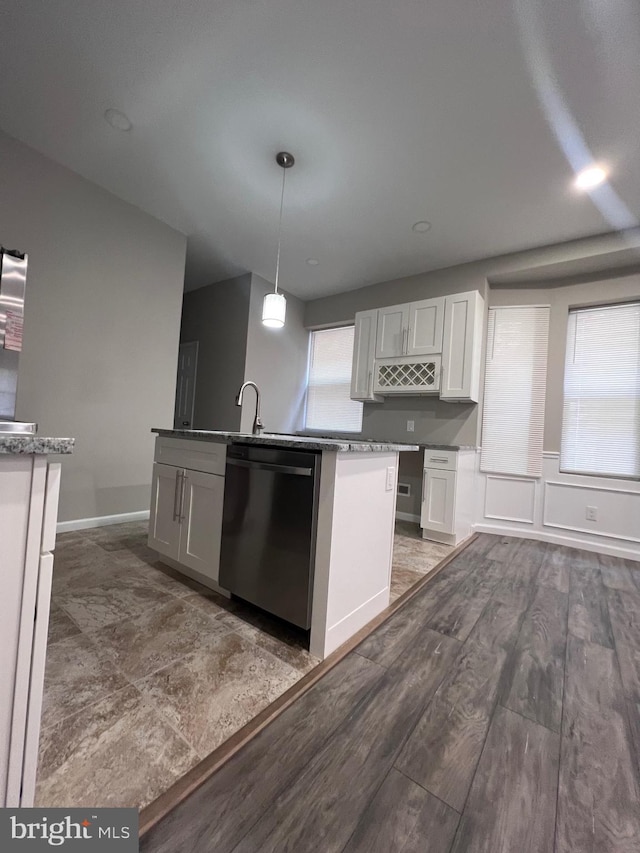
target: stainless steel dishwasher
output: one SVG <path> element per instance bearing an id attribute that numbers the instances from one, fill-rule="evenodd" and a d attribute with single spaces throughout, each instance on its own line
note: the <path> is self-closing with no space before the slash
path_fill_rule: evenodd
<path id="1" fill-rule="evenodd" d="M 320 452 L 254 445 L 235 444 L 228 448 L 225 482 L 219 580 L 221 586 L 241 598 L 306 630 L 310 629 L 316 536 L 320 459 Z"/>

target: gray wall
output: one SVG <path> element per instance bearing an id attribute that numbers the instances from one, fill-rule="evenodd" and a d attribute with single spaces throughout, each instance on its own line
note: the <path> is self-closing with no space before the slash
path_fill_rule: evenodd
<path id="1" fill-rule="evenodd" d="M 186 238 L 162 223 L 4 134 L 0 136 L 0 243 L 29 253 L 23 353 L 21 357 L 16 417 L 39 422 L 41 435 L 77 437 L 76 452 L 63 460 L 59 519 L 64 520 L 148 510 L 153 452 L 152 427 L 172 424 Z"/>
<path id="2" fill-rule="evenodd" d="M 180 335 L 181 342 L 198 341 L 198 356 L 193 429 L 217 429 L 235 431 L 240 430 L 240 409 L 235 406 L 235 397 L 244 379 L 244 373 L 247 343 L 247 328 L 251 291 L 251 274 L 207 286 L 184 294 Z"/>
<path id="3" fill-rule="evenodd" d="M 387 439 L 409 442 L 430 442 L 473 445 L 477 443 L 478 421 L 477 404 L 448 403 L 431 396 L 387 398 L 383 403 L 364 403 L 362 437 Z M 376 308 L 476 289 L 486 298 L 488 287 L 485 276 L 460 273 L 461 267 L 417 275 L 378 284 L 334 296 L 307 302 L 304 323 L 311 328 L 320 328 L 353 322 L 357 311 Z M 407 420 L 414 420 L 414 433 L 407 432 Z"/>
<path id="4" fill-rule="evenodd" d="M 640 298 L 640 273 L 620 277 L 567 284 L 561 282 L 547 283 L 539 287 L 519 287 L 491 288 L 489 302 L 490 306 L 550 304 L 550 316 L 547 385 L 545 412 L 544 451 L 559 452 L 561 440 L 564 371 L 567 325 L 569 308 Z"/>
<path id="5" fill-rule="evenodd" d="M 285 326 L 281 329 L 266 328 L 261 321 L 263 296 L 273 289 L 273 285 L 254 273 L 251 277 L 251 295 L 248 324 L 245 370 L 245 379 L 255 381 L 260 388 L 262 396 L 262 418 L 266 431 L 290 433 L 302 429 L 303 423 L 307 370 L 309 333 L 304 324 L 304 302 L 286 292 L 287 310 Z M 247 402 L 243 408 L 241 427 L 243 431 L 251 431 L 254 410 L 252 392 L 247 393 Z"/>
<path id="6" fill-rule="evenodd" d="M 305 325 L 311 329 L 353 323 L 356 311 L 477 289 L 485 298 L 485 303 L 495 299 L 494 288 L 498 286 L 507 302 L 515 292 L 527 300 L 526 288 L 531 289 L 534 282 L 538 301 L 543 288 L 557 293 L 551 335 L 551 368 L 557 372 L 564 356 L 563 315 L 560 309 L 563 300 L 582 299 L 599 292 L 603 299 L 602 285 L 596 281 L 640 266 L 640 228 L 625 232 L 602 235 L 460 265 L 432 272 L 381 283 L 308 302 L 305 311 Z M 362 437 L 472 445 L 480 443 L 481 405 L 446 403 L 434 398 L 387 398 L 383 404 L 364 404 Z M 545 449 L 553 450 L 559 447 L 559 420 L 561 408 L 561 382 L 551 378 L 548 397 L 549 415 L 545 432 Z M 607 281 L 605 286 L 615 292 L 632 293 L 632 285 L 612 285 Z M 407 433 L 407 419 L 415 420 L 415 433 Z M 567 288 L 565 296 L 560 295 L 558 284 L 560 279 Z M 588 277 L 595 280 L 589 285 L 583 281 Z"/>

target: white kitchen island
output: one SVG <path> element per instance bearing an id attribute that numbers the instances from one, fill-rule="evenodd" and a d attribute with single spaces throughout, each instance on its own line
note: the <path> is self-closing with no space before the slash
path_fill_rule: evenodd
<path id="1" fill-rule="evenodd" d="M 165 562 L 216 590 L 224 592 L 218 581 L 218 575 L 223 508 L 226 447 L 233 444 L 259 445 L 321 452 L 315 545 L 310 638 L 310 652 L 323 660 L 389 605 L 399 452 L 419 450 L 415 445 L 266 434 L 258 436 L 216 431 L 153 429 L 157 433 L 148 545 L 158 551 Z"/>
<path id="2" fill-rule="evenodd" d="M 74 438 L 50 438 L 24 434 L 0 434 L 0 565 L 2 569 L 3 592 L 0 612 L 0 807 L 31 807 L 34 799 L 45 661 L 60 478 L 60 464 L 49 462 L 49 455 L 68 454 L 73 450 Z"/>

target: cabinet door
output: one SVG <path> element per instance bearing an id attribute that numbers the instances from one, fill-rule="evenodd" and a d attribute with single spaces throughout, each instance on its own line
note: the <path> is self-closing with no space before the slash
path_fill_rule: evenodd
<path id="1" fill-rule="evenodd" d="M 408 332 L 409 304 L 381 308 L 378 312 L 376 347 L 376 358 L 384 358 L 405 355 L 406 339 Z"/>
<path id="2" fill-rule="evenodd" d="M 424 469 L 423 490 L 420 527 L 428 529 L 448 533 L 454 533 L 455 492 L 456 478 L 456 472 L 452 471 L 432 469 Z"/>
<path id="3" fill-rule="evenodd" d="M 43 692 L 53 571 L 54 554 L 46 553 L 40 556 L 36 611 L 34 625 L 33 648 L 31 659 L 28 708 L 25 736 L 22 780 L 20 803 L 21 807 L 33 807 L 35 796 Z"/>
<path id="4" fill-rule="evenodd" d="M 355 319 L 354 349 L 353 356 L 351 382 L 351 391 L 350 395 L 353 400 L 366 401 L 382 401 L 373 394 L 373 375 L 376 343 L 378 311 L 376 309 L 357 313 Z"/>
<path id="5" fill-rule="evenodd" d="M 433 354 L 442 352 L 444 309 L 444 297 L 419 301 L 410 304 L 408 326 L 409 330 L 407 351 L 407 355 Z"/>
<path id="6" fill-rule="evenodd" d="M 468 401 L 477 402 L 479 397 L 480 362 L 483 318 L 483 300 L 478 291 L 473 291 L 445 297 L 444 334 L 443 338 L 442 361 L 443 371 L 440 394 L 441 399 L 453 401 Z"/>
<path id="7" fill-rule="evenodd" d="M 176 467 L 155 463 L 153 467 L 152 489 L 150 509 L 150 519 L 148 543 L 149 547 L 173 559 L 178 559 L 180 536 L 180 505 L 183 470 Z"/>
<path id="8" fill-rule="evenodd" d="M 201 573 L 214 581 L 218 582 L 224 488 L 224 477 L 217 475 L 188 470 L 184 473 L 184 497 L 179 554 L 178 559 L 180 563 Z"/>

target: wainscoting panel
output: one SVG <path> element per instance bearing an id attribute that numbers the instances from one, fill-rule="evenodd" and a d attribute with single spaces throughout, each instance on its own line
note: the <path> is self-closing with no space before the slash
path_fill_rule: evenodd
<path id="1" fill-rule="evenodd" d="M 562 473 L 559 469 L 559 454 L 550 452 L 543 453 L 543 476 L 536 479 L 528 479 L 505 475 L 487 474 L 479 471 L 480 453 L 479 449 L 476 456 L 475 493 L 475 522 L 472 529 L 479 532 L 535 539 L 640 561 L 640 482 Z M 587 507 L 595 507 L 596 520 L 586 519 Z"/>
<path id="2" fill-rule="evenodd" d="M 487 474 L 484 509 L 484 516 L 489 519 L 530 524 L 534 524 L 535 495 L 536 480 Z"/>
<path id="3" fill-rule="evenodd" d="M 543 525 L 547 527 L 559 528 L 592 535 L 613 537 L 631 542 L 640 542 L 640 492 L 619 488 L 600 488 L 594 485 L 574 484 L 549 481 L 545 483 L 544 492 Z M 588 506 L 596 510 L 596 520 L 587 519 Z"/>

